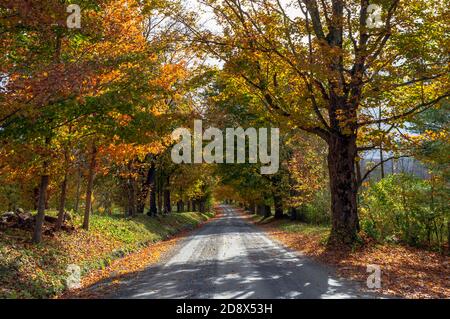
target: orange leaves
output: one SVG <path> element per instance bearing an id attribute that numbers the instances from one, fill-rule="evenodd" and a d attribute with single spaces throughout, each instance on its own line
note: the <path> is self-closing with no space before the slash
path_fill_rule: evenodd
<path id="1" fill-rule="evenodd" d="M 74 293 L 63 296 L 63 298 L 90 298 L 103 297 L 105 293 L 111 292 L 111 288 L 117 287 L 120 283 L 134 273 L 142 270 L 146 267 L 159 261 L 160 257 L 177 243 L 180 237 L 176 237 L 169 240 L 150 245 L 143 249 L 135 253 L 130 254 L 122 258 L 113 261 L 109 267 L 91 272 L 87 276 L 82 278 L 82 286 L 85 288 L 90 286 L 98 282 L 108 278 L 112 280 L 111 283 L 102 289 L 91 292 L 88 290 L 75 291 Z"/>
<path id="2" fill-rule="evenodd" d="M 149 82 L 150 85 L 158 88 L 165 91 L 169 91 L 169 92 L 173 90 L 173 85 L 177 82 L 184 79 L 187 75 L 187 71 L 184 64 L 180 63 L 175 64 L 166 64 L 161 67 L 159 76 Z"/>
<path id="3" fill-rule="evenodd" d="M 160 141 L 156 141 L 151 143 L 141 145 L 137 144 L 121 143 L 120 142 L 107 145 L 99 148 L 99 156 L 109 163 L 103 166 L 102 171 L 105 174 L 107 174 L 112 163 L 119 165 L 127 165 L 131 161 L 137 159 L 143 160 L 149 154 L 158 154 L 163 151 L 165 147 L 161 143 Z M 113 138 L 118 142 L 118 137 Z"/>

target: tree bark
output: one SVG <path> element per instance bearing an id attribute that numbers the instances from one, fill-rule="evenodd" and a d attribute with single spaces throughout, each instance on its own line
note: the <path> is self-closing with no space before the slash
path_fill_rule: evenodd
<path id="1" fill-rule="evenodd" d="M 81 190 L 81 186 L 82 174 L 81 165 L 80 163 L 78 164 L 77 179 L 76 198 L 76 200 L 74 210 L 77 214 L 78 213 L 79 207 L 80 196 Z"/>
<path id="2" fill-rule="evenodd" d="M 263 208 L 264 206 L 263 210 L 264 208 L 263 212 L 264 210 L 264 217 L 267 218 L 271 216 L 271 207 L 268 205 L 264 205 Z"/>
<path id="3" fill-rule="evenodd" d="M 152 162 L 151 165 L 147 173 L 146 178 L 142 186 L 141 190 L 137 199 L 137 213 L 139 214 L 143 214 L 144 212 L 145 207 L 145 203 L 151 187 L 153 182 L 154 185 L 155 166 Z"/>
<path id="4" fill-rule="evenodd" d="M 172 208 L 171 210 L 170 187 L 170 176 L 167 176 L 166 180 L 166 184 L 164 188 L 164 213 L 168 214 L 171 213 Z"/>
<path id="5" fill-rule="evenodd" d="M 64 221 L 65 213 L 65 207 L 67 188 L 67 182 L 68 178 L 67 173 L 67 169 L 61 184 L 61 190 L 59 203 L 58 212 L 58 218 L 55 227 L 56 231 L 60 229 Z"/>
<path id="6" fill-rule="evenodd" d="M 157 209 L 161 214 L 163 210 L 162 206 L 163 208 L 163 197 L 162 190 L 159 189 L 157 193 L 158 197 L 157 195 L 157 205 L 158 207 Z"/>
<path id="7" fill-rule="evenodd" d="M 274 217 L 275 219 L 279 219 L 283 218 L 283 205 L 281 196 L 278 195 L 278 194 L 273 196 L 275 211 Z"/>
<path id="8" fill-rule="evenodd" d="M 34 187 L 33 192 L 33 208 L 34 210 L 38 210 L 39 196 L 39 187 Z"/>
<path id="9" fill-rule="evenodd" d="M 264 205 L 260 204 L 258 204 L 257 207 L 257 212 L 256 210 L 257 215 L 264 215 Z"/>
<path id="10" fill-rule="evenodd" d="M 200 204 L 199 202 L 200 210 L 199 208 L 200 213 L 205 213 L 206 211 L 206 204 L 205 206 L 206 202 L 204 200 L 200 200 Z"/>
<path id="11" fill-rule="evenodd" d="M 40 243 L 42 240 L 42 228 L 45 216 L 45 207 L 47 191 L 49 180 L 48 170 L 49 162 L 44 160 L 43 167 L 44 172 L 41 178 L 39 189 L 38 206 L 34 232 L 32 240 L 33 243 Z"/>
<path id="12" fill-rule="evenodd" d="M 88 230 L 89 230 L 89 221 L 92 203 L 92 199 L 93 185 L 95 172 L 96 162 L 97 148 L 95 144 L 95 143 L 92 144 L 91 159 L 89 167 L 87 186 L 86 193 L 86 200 L 84 216 L 83 225 L 83 229 Z"/>
<path id="13" fill-rule="evenodd" d="M 383 152 L 383 148 L 381 144 L 380 147 L 380 151 L 379 149 L 380 159 L 380 167 L 381 175 L 381 179 L 384 179 L 385 175 L 384 164 Z"/>
<path id="14" fill-rule="evenodd" d="M 156 167 L 154 163 L 152 163 L 149 172 L 149 185 L 150 195 L 149 206 L 149 210 L 147 214 L 150 216 L 155 216 L 157 215 L 156 194 Z"/>
<path id="15" fill-rule="evenodd" d="M 250 205 L 249 210 L 251 214 L 255 214 L 256 212 L 256 206 L 254 202 L 251 202 Z"/>
<path id="16" fill-rule="evenodd" d="M 357 154 L 356 139 L 356 135 L 345 136 L 336 134 L 330 135 L 329 144 L 328 162 L 331 197 L 332 227 L 329 242 L 331 245 L 350 244 L 355 241 L 359 228 L 359 224 L 357 210 L 357 187 L 355 169 L 355 159 Z"/>
<path id="17" fill-rule="evenodd" d="M 293 220 L 297 220 L 297 211 L 296 207 L 291 207 L 290 210 L 290 219 Z"/>
<path id="18" fill-rule="evenodd" d="M 130 178 L 126 180 L 126 187 L 127 199 L 126 216 L 135 216 L 137 212 L 136 188 L 136 181 L 132 178 Z"/>

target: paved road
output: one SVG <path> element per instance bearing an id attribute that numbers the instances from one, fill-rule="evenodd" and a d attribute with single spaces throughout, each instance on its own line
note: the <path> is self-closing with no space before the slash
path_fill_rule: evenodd
<path id="1" fill-rule="evenodd" d="M 362 298 L 367 296 L 360 292 L 356 283 L 335 278 L 331 269 L 315 262 L 308 258 L 289 251 L 270 239 L 256 227 L 245 221 L 232 207 L 224 205 L 224 216 L 211 221 L 185 239 L 159 264 L 150 267 L 123 284 L 111 297 L 116 298 L 306 298 Z"/>

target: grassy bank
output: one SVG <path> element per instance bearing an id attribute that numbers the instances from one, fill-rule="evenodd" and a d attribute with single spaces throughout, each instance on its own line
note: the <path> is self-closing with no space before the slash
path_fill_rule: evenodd
<path id="1" fill-rule="evenodd" d="M 108 266 L 113 261 L 148 246 L 149 244 L 164 240 L 183 230 L 193 229 L 203 222 L 212 217 L 213 213 L 202 214 L 193 212 L 171 214 L 154 218 L 143 215 L 132 218 L 125 218 L 121 215 L 108 215 L 92 214 L 89 232 L 80 229 L 81 221 L 81 216 L 74 216 L 75 231 L 71 233 L 60 232 L 51 237 L 44 237 L 44 241 L 38 245 L 30 244 L 31 233 L 23 230 L 15 229 L 9 229 L 0 232 L 0 298 L 47 298 L 57 296 L 65 290 L 66 272 L 68 264 L 75 264 L 80 266 L 84 275 L 95 269 L 100 269 Z"/>

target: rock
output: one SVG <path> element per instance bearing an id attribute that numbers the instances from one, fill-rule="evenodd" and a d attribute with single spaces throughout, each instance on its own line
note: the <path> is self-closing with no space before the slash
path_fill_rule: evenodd
<path id="1" fill-rule="evenodd" d="M 17 215 L 13 212 L 6 212 L 2 214 L 1 217 L 3 219 L 9 219 L 17 217 L 15 216 Z"/>

